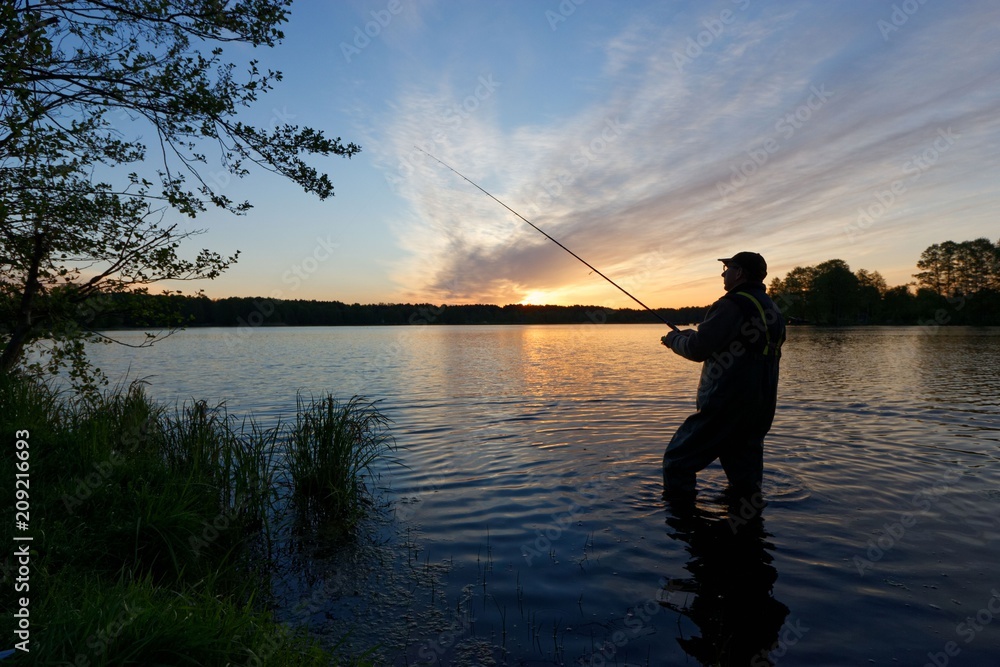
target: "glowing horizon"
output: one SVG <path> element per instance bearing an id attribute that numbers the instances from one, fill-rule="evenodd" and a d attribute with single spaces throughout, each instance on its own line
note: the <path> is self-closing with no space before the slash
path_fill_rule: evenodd
<path id="1" fill-rule="evenodd" d="M 749 249 L 765 255 L 771 278 L 834 258 L 883 275 L 890 286 L 911 282 L 921 251 L 935 243 L 994 236 L 1000 196 L 994 177 L 1000 162 L 1000 53 L 994 48 L 1000 7 L 982 0 L 951 6 L 927 2 L 900 19 L 889 6 L 853 0 L 834 5 L 792 1 L 778 6 L 733 1 L 617 4 L 589 1 L 563 17 L 558 6 L 408 3 L 383 16 L 384 4 L 361 2 L 293 6 L 284 44 L 261 55 L 262 65 L 283 70 L 285 79 L 260 107 L 258 123 L 285 122 L 314 126 L 364 147 L 354 160 L 326 162 L 337 188 L 337 197 L 321 203 L 265 174 L 226 185 L 227 197 L 249 197 L 257 207 L 242 221 L 210 213 L 194 223 L 208 228 L 203 245 L 224 253 L 243 250 L 240 262 L 215 282 L 191 286 L 213 296 L 268 296 L 366 303 L 468 303 L 639 306 L 482 193 L 420 152 L 419 147 L 449 163 L 655 309 L 707 305 L 723 293 L 716 258 Z"/>

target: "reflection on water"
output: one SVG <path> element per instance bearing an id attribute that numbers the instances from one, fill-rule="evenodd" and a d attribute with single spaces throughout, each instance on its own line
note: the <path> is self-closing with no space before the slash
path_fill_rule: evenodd
<path id="1" fill-rule="evenodd" d="M 697 506 L 673 502 L 668 507 L 666 522 L 670 528 L 669 537 L 684 542 L 690 558 L 684 567 L 691 576 L 687 578 L 671 578 L 665 582 L 661 603 L 687 617 L 697 625 L 700 635 L 678 637 L 677 641 L 687 654 L 705 665 L 766 667 L 775 664 L 770 657 L 780 658 L 798 642 L 807 630 L 798 623 L 792 624 L 779 642 L 778 637 L 789 611 L 788 607 L 773 597 L 773 591 L 778 575 L 769 549 L 774 549 L 764 528 L 763 511 L 765 504 L 759 494 L 749 498 L 735 498 L 725 503 L 721 515 L 714 516 Z"/>
<path id="2" fill-rule="evenodd" d="M 152 395 L 166 400 L 225 399 L 233 413 L 252 410 L 261 419 L 289 418 L 298 391 L 382 399 L 406 465 L 382 471 L 387 508 L 363 540 L 331 553 L 321 543 L 289 555 L 276 577 L 280 617 L 309 629 L 331 646 L 351 631 L 340 651 L 378 647 L 381 664 L 582 664 L 586 665 L 761 664 L 800 665 L 925 664 L 955 642 L 950 665 L 993 665 L 1000 646 L 1000 621 L 988 612 L 993 589 L 1000 587 L 1000 405 L 1000 329 L 792 328 L 784 352 L 778 411 L 765 445 L 765 517 L 751 517 L 734 532 L 719 497 L 726 485 L 721 469 L 712 466 L 699 476 L 700 498 L 692 515 L 663 506 L 660 461 L 668 438 L 693 408 L 699 367 L 663 350 L 656 325 L 257 329 L 236 340 L 228 329 L 191 330 L 145 352 L 100 347 L 100 365 L 113 375 L 129 366 L 150 377 Z M 970 636 L 964 621 L 983 611 L 978 630 Z"/>

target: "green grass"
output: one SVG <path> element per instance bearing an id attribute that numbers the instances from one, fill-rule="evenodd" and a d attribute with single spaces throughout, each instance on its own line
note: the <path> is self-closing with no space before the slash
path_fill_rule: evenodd
<path id="1" fill-rule="evenodd" d="M 213 594 L 211 584 L 178 592 L 158 585 L 150 578 L 122 578 L 112 583 L 91 578 L 80 577 L 69 581 L 53 581 L 38 616 L 43 619 L 39 642 L 32 649 L 33 664 L 84 664 L 96 666 L 129 665 L 329 665 L 332 659 L 302 635 L 294 634 L 272 620 L 269 615 L 254 608 L 252 602 L 242 603 Z"/>
<path id="2" fill-rule="evenodd" d="M 0 432 L 3 438 L 1 495 L 14 497 L 15 431 L 29 431 L 31 570 L 30 576 L 31 664 L 130 665 L 307 665 L 358 664 L 326 653 L 297 630 L 278 625 L 267 611 L 270 523 L 304 513 L 311 522 L 337 523 L 342 533 L 354 530 L 371 494 L 366 478 L 374 461 L 392 448 L 386 418 L 371 404 L 356 398 L 340 406 L 331 398 L 304 405 L 293 427 L 264 428 L 251 418 L 239 421 L 221 407 L 195 401 L 171 412 L 149 400 L 140 384 L 118 388 L 99 400 L 75 401 L 29 379 L 0 376 Z M 14 609 L 16 599 L 8 556 L 0 599 L 3 609 Z M 12 516 L 0 532 L 6 544 L 14 544 Z M 0 626 L 8 638 L 14 637 L 11 613 Z"/>
<path id="3" fill-rule="evenodd" d="M 297 420 L 289 438 L 288 466 L 294 501 L 300 513 L 317 520 L 346 527 L 354 526 L 370 500 L 366 479 L 373 474 L 372 466 L 378 461 L 388 458 L 395 445 L 388 430 L 389 421 L 373 404 L 357 396 L 342 404 L 329 395 L 317 400 L 305 401 L 300 395 L 297 400 Z"/>
<path id="4" fill-rule="evenodd" d="M 268 532 L 268 520 L 273 512 L 276 499 L 276 479 L 283 434 L 281 425 L 265 429 L 250 416 L 236 428 L 236 419 L 228 414 L 223 404 L 210 409 L 205 402 L 199 401 L 179 409 L 174 416 L 164 418 L 164 453 L 169 468 L 178 474 L 191 476 L 213 486 L 217 491 L 220 514 L 238 518 L 241 524 Z"/>

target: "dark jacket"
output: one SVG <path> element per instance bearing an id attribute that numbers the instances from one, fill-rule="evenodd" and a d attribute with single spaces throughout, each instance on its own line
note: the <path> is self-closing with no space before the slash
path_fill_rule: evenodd
<path id="1" fill-rule="evenodd" d="M 762 283 L 745 283 L 730 291 L 713 304 L 697 330 L 685 331 L 671 339 L 671 349 L 679 355 L 696 362 L 704 362 L 698 389 L 697 407 L 700 412 L 729 412 L 734 419 L 744 415 L 767 430 L 773 420 L 776 398 L 781 347 L 785 339 L 785 325 L 780 310 L 768 296 Z"/>

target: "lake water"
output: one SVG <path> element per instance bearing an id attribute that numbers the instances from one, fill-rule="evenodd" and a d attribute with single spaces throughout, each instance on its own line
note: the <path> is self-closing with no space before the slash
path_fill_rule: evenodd
<path id="1" fill-rule="evenodd" d="M 379 664 L 534 665 L 711 665 L 726 653 L 742 665 L 998 665 L 1000 653 L 1000 329 L 922 328 L 789 329 L 775 422 L 765 445 L 765 507 L 760 520 L 719 500 L 725 477 L 714 466 L 699 476 L 699 507 L 695 515 L 677 515 L 661 501 L 661 457 L 672 432 L 692 410 L 699 368 L 659 346 L 663 326 L 582 324 L 571 326 L 199 329 L 182 332 L 145 351 L 101 346 L 93 354 L 113 379 L 130 367 L 132 376 L 148 376 L 152 396 L 168 402 L 200 397 L 267 420 L 293 415 L 297 392 L 376 398 L 392 424 L 402 463 L 381 472 L 386 507 L 354 546 L 289 554 L 275 581 L 280 615 L 331 644 L 350 631 L 340 651 L 378 646 Z"/>

